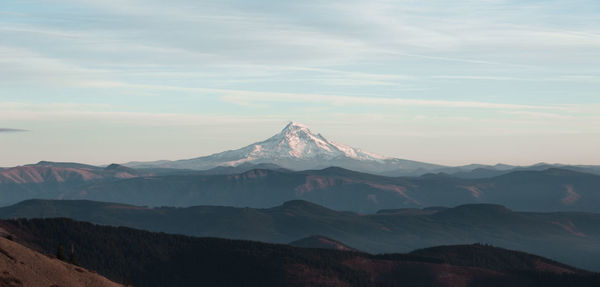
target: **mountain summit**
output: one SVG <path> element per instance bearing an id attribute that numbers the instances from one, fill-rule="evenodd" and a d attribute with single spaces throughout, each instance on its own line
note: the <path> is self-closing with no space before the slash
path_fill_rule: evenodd
<path id="1" fill-rule="evenodd" d="M 243 164 L 258 164 L 269 163 L 278 165 L 285 168 L 296 170 L 315 169 L 336 166 L 363 172 L 380 173 L 403 171 L 402 174 L 409 175 L 413 173 L 418 174 L 441 167 L 436 165 L 386 157 L 363 151 L 359 149 L 336 143 L 319 134 L 313 133 L 307 126 L 294 122 L 289 122 L 281 132 L 263 141 L 251 144 L 240 149 L 227 151 L 207 156 L 192 159 L 173 161 L 137 162 L 126 164 L 132 167 L 151 167 L 174 168 L 201 170 L 209 169 L 221 166 L 237 166 Z"/>
<path id="2" fill-rule="evenodd" d="M 379 161 L 385 159 L 385 157 L 369 153 L 347 146 L 335 143 L 325 138 L 320 134 L 315 134 L 311 132 L 309 128 L 301 124 L 294 122 L 290 122 L 281 132 L 264 141 L 250 145 L 240 150 L 246 152 L 244 160 L 249 161 L 256 159 L 270 159 L 274 160 L 287 158 L 304 159 L 315 159 L 328 160 L 342 157 L 346 157 L 358 160 L 370 160 Z"/>

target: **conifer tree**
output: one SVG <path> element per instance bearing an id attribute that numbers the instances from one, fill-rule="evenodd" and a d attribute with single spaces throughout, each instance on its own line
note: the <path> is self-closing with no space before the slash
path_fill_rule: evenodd
<path id="1" fill-rule="evenodd" d="M 57 253 L 56 255 L 57 259 L 64 261 L 66 259 L 65 254 L 65 250 L 62 244 L 59 244 L 58 248 L 57 249 Z"/>
<path id="2" fill-rule="evenodd" d="M 71 247 L 69 259 L 69 263 L 74 264 L 72 265 L 77 265 L 77 261 L 75 255 L 74 249 L 74 245 L 72 243 Z"/>

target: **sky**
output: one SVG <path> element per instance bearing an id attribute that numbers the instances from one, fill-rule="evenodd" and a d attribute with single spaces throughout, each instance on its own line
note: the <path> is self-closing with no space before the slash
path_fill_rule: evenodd
<path id="1" fill-rule="evenodd" d="M 115 0 L 3 0 L 0 6 L 0 166 L 13 166 L 46 160 L 100 163 L 192 158 L 241 147 L 278 133 L 289 121 L 299 122 L 334 141 L 382 155 L 448 165 L 475 163 L 533 164 L 539 162 L 600 165 L 600 0 L 505 1 L 501 0 L 458 1 L 408 0 L 287 1 Z"/>

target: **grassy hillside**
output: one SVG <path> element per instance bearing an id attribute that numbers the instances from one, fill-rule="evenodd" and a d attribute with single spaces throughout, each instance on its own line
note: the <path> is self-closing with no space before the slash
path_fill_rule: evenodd
<path id="1" fill-rule="evenodd" d="M 123 286 L 107 279 L 93 272 L 91 272 L 79 266 L 73 265 L 57 259 L 34 251 L 8 239 L 0 238 L 0 286 L 11 287 L 34 287 L 41 286 L 46 287 L 51 286 L 74 287 L 84 286 L 91 287 L 114 287 Z"/>

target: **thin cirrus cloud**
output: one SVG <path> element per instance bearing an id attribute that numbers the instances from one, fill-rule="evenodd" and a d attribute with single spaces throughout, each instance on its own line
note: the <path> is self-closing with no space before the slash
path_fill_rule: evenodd
<path id="1" fill-rule="evenodd" d="M 0 128 L 0 133 L 10 133 L 21 132 L 25 132 L 28 131 L 23 129 L 7 128 Z"/>

